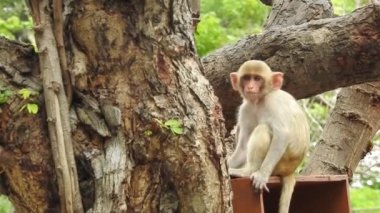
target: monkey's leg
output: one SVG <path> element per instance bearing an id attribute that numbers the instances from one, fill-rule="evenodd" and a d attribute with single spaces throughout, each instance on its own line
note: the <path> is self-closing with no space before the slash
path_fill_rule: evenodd
<path id="1" fill-rule="evenodd" d="M 246 164 L 249 169 L 249 175 L 250 175 L 254 172 L 258 171 L 260 168 L 269 149 L 271 141 L 271 130 L 269 126 L 265 124 L 259 124 L 254 130 L 251 135 L 249 139 L 247 150 L 247 164 Z"/>
<path id="2" fill-rule="evenodd" d="M 260 169 L 262 163 L 264 159 L 269 148 L 271 137 L 270 139 L 271 132 L 268 126 L 264 124 L 259 124 L 250 135 L 247 147 L 247 160 L 243 168 L 229 168 L 229 175 L 237 177 L 248 177 L 254 172 Z"/>

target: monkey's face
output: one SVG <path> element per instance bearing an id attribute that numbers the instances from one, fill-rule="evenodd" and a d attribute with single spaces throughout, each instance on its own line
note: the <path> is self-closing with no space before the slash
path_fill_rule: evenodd
<path id="1" fill-rule="evenodd" d="M 263 77 L 259 75 L 250 73 L 242 76 L 240 80 L 240 85 L 242 93 L 242 94 L 247 100 L 255 102 L 263 96 L 263 90 L 265 83 L 265 81 Z"/>
<path id="2" fill-rule="evenodd" d="M 265 62 L 256 60 L 251 60 L 243 63 L 237 72 L 230 73 L 231 83 L 234 90 L 239 92 L 242 97 L 247 100 L 253 103 L 256 103 L 272 90 L 281 89 L 282 84 L 283 80 L 283 74 L 279 72 L 272 72 L 269 66 Z"/>

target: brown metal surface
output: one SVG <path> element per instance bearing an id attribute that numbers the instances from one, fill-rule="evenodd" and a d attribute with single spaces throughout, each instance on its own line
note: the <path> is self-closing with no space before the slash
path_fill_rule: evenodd
<path id="1" fill-rule="evenodd" d="M 236 213 L 264 213 L 264 209 L 262 193 L 258 193 L 254 192 L 252 187 L 251 180 L 248 178 L 236 178 L 238 179 L 233 179 L 231 180 L 233 195 L 233 212 Z"/>
<path id="2" fill-rule="evenodd" d="M 350 209 L 348 191 L 348 185 L 347 176 L 343 175 L 328 175 L 324 176 L 298 176 L 290 208 L 290 213 L 349 213 Z M 277 213 L 281 186 L 281 182 L 279 177 L 271 177 L 268 183 L 269 193 L 259 194 L 253 192 L 250 179 L 248 178 L 237 178 L 231 180 L 233 193 L 234 193 L 233 205 L 234 213 L 262 213 L 265 209 L 265 213 Z"/>

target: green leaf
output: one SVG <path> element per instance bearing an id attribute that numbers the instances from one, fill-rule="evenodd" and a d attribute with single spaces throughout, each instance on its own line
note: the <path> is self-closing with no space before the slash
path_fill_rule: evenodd
<path id="1" fill-rule="evenodd" d="M 183 128 L 181 127 L 172 127 L 171 130 L 174 134 L 181 135 L 183 134 Z"/>
<path id="2" fill-rule="evenodd" d="M 170 119 L 168 120 L 163 124 L 166 126 L 170 128 L 179 127 L 183 126 L 182 125 L 182 122 L 179 120 L 174 119 Z"/>
<path id="3" fill-rule="evenodd" d="M 144 130 L 144 135 L 147 137 L 151 136 L 153 133 L 151 130 L 146 130 L 145 132 Z"/>
<path id="4" fill-rule="evenodd" d="M 38 110 L 38 108 L 39 108 L 37 104 L 26 104 L 26 106 L 28 113 L 33 114 L 37 114 Z"/>
<path id="5" fill-rule="evenodd" d="M 12 92 L 8 90 L 3 90 L 5 91 L 0 91 L 0 104 L 2 104 L 7 103 L 7 102 L 12 95 Z"/>
<path id="6" fill-rule="evenodd" d="M 29 98 L 31 96 L 32 92 L 32 91 L 26 88 L 22 88 L 24 89 L 20 89 L 18 93 L 19 93 L 24 100 Z"/>

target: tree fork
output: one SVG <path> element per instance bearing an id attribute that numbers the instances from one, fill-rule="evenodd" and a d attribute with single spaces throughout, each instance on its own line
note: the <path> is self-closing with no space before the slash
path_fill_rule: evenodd
<path id="1" fill-rule="evenodd" d="M 59 189 L 61 209 L 62 212 L 83 212 L 83 210 L 80 193 L 71 137 L 71 132 L 69 116 L 69 106 L 67 98 L 63 90 L 62 72 L 60 63 L 61 59 L 56 46 L 63 45 L 62 43 L 57 43 L 53 31 L 49 11 L 49 0 L 44 0 L 40 1 L 36 0 L 31 0 L 30 5 L 34 22 L 37 27 L 35 28 L 37 45 L 39 50 L 40 68 L 43 78 L 43 87 L 48 124 L 49 136 L 51 143 L 52 152 L 55 164 L 58 185 Z M 58 19 L 55 24 L 63 24 Z M 54 5 L 60 4 L 58 0 Z M 56 12 L 60 12 L 58 7 Z M 61 26 L 56 26 L 57 30 Z M 63 31 L 56 30 L 58 33 Z"/>

